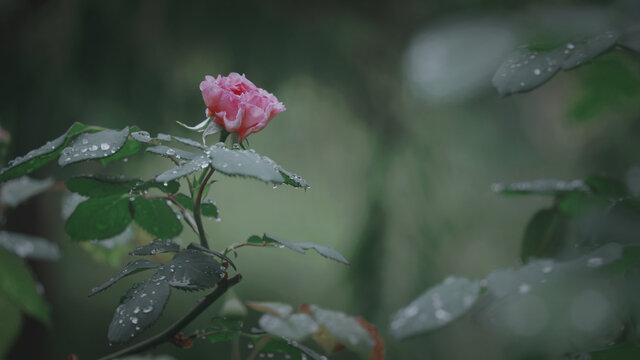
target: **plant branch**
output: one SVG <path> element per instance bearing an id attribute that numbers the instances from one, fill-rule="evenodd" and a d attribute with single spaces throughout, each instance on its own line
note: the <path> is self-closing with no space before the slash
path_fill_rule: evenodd
<path id="1" fill-rule="evenodd" d="M 199 186 L 196 198 L 194 199 L 193 214 L 197 227 L 201 245 L 209 250 L 209 246 L 202 221 L 201 212 L 201 205 L 203 192 L 210 178 L 213 174 L 216 169 L 209 165 L 209 169 L 204 179 L 199 185 Z"/>
<path id="2" fill-rule="evenodd" d="M 253 350 L 247 359 L 248 360 L 254 360 L 258 355 L 262 349 L 267 343 L 271 338 L 271 335 L 266 335 L 258 342 Z"/>
<path id="3" fill-rule="evenodd" d="M 224 253 L 225 257 L 228 253 L 233 251 L 235 254 L 235 250 L 241 247 L 247 246 L 262 247 L 266 247 L 272 244 L 266 243 L 267 242 L 260 243 L 240 242 L 242 243 L 236 243 L 232 244 L 227 248 L 225 249 Z"/>
<path id="4" fill-rule="evenodd" d="M 152 348 L 165 342 L 169 341 L 185 327 L 225 293 L 230 288 L 238 283 L 243 278 L 239 273 L 230 279 L 223 280 L 218 284 L 215 290 L 203 298 L 184 316 L 162 332 L 146 340 L 104 357 L 99 360 L 110 360 L 127 355 L 139 353 Z"/>

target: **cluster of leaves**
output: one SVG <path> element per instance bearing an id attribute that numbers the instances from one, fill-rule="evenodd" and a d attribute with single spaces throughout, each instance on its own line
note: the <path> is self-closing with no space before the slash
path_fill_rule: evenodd
<path id="1" fill-rule="evenodd" d="M 135 127 L 113 130 L 76 123 L 63 135 L 12 161 L 0 173 L 0 182 L 6 181 L 6 204 L 14 204 L 52 185 L 52 180 L 35 181 L 20 177 L 30 173 L 56 158 L 60 167 L 84 161 L 98 160 L 105 165 L 115 160 L 128 158 L 142 151 L 168 158 L 175 166 L 149 180 L 98 175 L 73 176 L 64 183 L 74 197 L 63 209 L 66 231 L 75 242 L 113 242 L 131 232 L 133 223 L 155 238 L 151 243 L 134 249 L 129 255 L 140 256 L 174 253 L 172 259 L 165 263 L 156 262 L 157 258 L 132 260 L 112 278 L 92 290 L 90 296 L 103 291 L 121 279 L 143 271 L 154 270 L 150 277 L 132 286 L 121 299 L 108 329 L 108 340 L 113 343 L 129 342 L 152 325 L 161 315 L 170 296 L 171 288 L 186 291 L 197 291 L 222 287 L 221 282 L 227 281 L 229 267 L 236 268 L 226 254 L 245 246 L 288 248 L 303 255 L 310 248 L 322 256 L 348 265 L 346 258 L 332 248 L 307 242 L 295 243 L 267 235 L 249 237 L 245 242 L 233 244 L 222 253 L 209 250 L 200 217 L 219 218 L 219 213 L 215 203 L 205 200 L 213 182 L 209 179 L 214 170 L 226 175 L 253 178 L 276 185 L 285 184 L 298 188 L 309 187 L 304 179 L 284 169 L 269 158 L 235 145 L 230 149 L 223 143 L 229 134 L 222 131 L 220 142 L 212 146 L 205 145 L 206 136 L 221 131 L 209 119 L 190 130 L 203 131 L 203 142 L 159 133 L 156 137 Z M 259 345 L 263 351 L 284 352 L 295 358 L 307 356 L 316 359 L 324 358 L 304 346 L 264 332 L 250 335 Z M 183 232 L 183 220 L 200 238 L 201 244 L 192 243 L 184 248 L 171 240 Z M 0 244 L 21 255 L 25 254 L 24 238 L 1 233 Z M 30 255 L 43 257 L 45 243 L 30 239 Z M 49 322 L 46 311 L 39 311 L 44 306 L 29 307 L 29 302 L 23 302 L 25 310 Z M 34 292 L 36 287 L 15 277 L 15 271 L 5 271 L 6 284 L 20 280 L 21 286 L 30 286 Z M 344 342 L 348 348 L 354 346 L 342 331 L 333 339 L 335 347 Z M 373 327 L 358 319 L 363 325 L 354 329 L 367 336 Z M 182 179 L 188 186 L 188 193 L 180 193 Z M 230 324 L 216 320 L 228 334 Z M 17 182 L 18 191 L 12 191 L 12 182 Z M 11 265 L 10 259 L 0 262 L 3 266 Z M 380 340 L 376 359 L 381 359 Z M 324 311 L 309 306 L 314 311 Z M 331 328 L 330 322 L 323 327 Z M 176 147 L 176 143 L 187 148 Z"/>
<path id="2" fill-rule="evenodd" d="M 181 250 L 179 245 L 167 240 L 157 239 L 149 244 L 135 249 L 130 255 L 144 256 L 170 252 L 175 254 L 169 262 L 162 264 L 147 259 L 131 261 L 118 274 L 92 290 L 90 297 L 106 289 L 123 278 L 142 271 L 154 269 L 155 273 L 148 279 L 133 285 L 121 299 L 120 304 L 116 309 L 108 333 L 109 342 L 120 343 L 129 341 L 150 326 L 160 317 L 169 298 L 171 288 L 187 291 L 197 291 L 212 288 L 227 276 L 226 268 L 219 263 L 210 252 L 192 243 L 186 248 Z"/>
<path id="3" fill-rule="evenodd" d="M 37 319 L 48 326 L 52 325 L 48 306 L 42 296 L 43 289 L 33 276 L 25 260 L 34 260 L 55 261 L 60 258 L 60 252 L 57 245 L 43 238 L 1 230 L 0 235 L 0 311 L 3 315 L 3 324 L 0 339 L 0 358 L 4 355 L 21 329 L 22 319 L 22 312 Z M 21 177 L 4 183 L 0 189 L 0 216 L 4 217 L 4 211 L 17 206 L 30 198 L 47 190 L 54 184 L 52 179 L 37 180 L 26 177 Z"/>
<path id="4" fill-rule="evenodd" d="M 323 309 L 315 305 L 303 304 L 296 313 L 290 304 L 275 302 L 246 302 L 249 307 L 264 314 L 259 319 L 260 329 L 253 328 L 249 332 L 243 329 L 243 320 L 247 313 L 245 307 L 241 304 L 231 306 L 227 305 L 236 302 L 237 298 L 232 298 L 225 303 L 220 316 L 212 319 L 213 326 L 201 333 L 212 342 L 217 343 L 237 340 L 241 337 L 248 339 L 248 348 L 252 353 L 261 354 L 271 357 L 277 352 L 291 359 L 308 359 L 321 360 L 327 358 L 302 343 L 312 338 L 327 356 L 347 349 L 365 359 L 379 360 L 384 359 L 384 345 L 375 327 L 359 317 L 350 316 L 341 312 Z"/>
<path id="5" fill-rule="evenodd" d="M 520 259 L 524 265 L 514 269 L 496 269 L 480 280 L 450 276 L 440 284 L 428 289 L 408 305 L 400 309 L 391 317 L 390 332 L 400 339 L 433 331 L 464 317 L 485 321 L 506 330 L 506 334 L 518 337 L 515 341 L 521 341 L 522 337 L 555 344 L 555 349 L 564 349 L 564 356 L 569 359 L 604 359 L 637 358 L 640 302 L 634 288 L 640 278 L 640 199 L 637 184 L 624 182 L 611 178 L 597 175 L 581 180 L 568 181 L 545 179 L 508 184 L 493 184 L 493 191 L 508 196 L 530 195 L 552 197 L 551 206 L 536 212 L 526 227 L 522 241 Z M 515 52 L 498 68 L 492 83 L 502 96 L 531 90 L 546 82 L 560 70 L 570 70 L 616 47 L 620 47 L 639 53 L 640 29 L 636 26 L 624 32 L 611 31 L 580 42 L 570 42 L 561 47 L 545 50 L 528 47 Z M 557 357 L 561 354 L 545 354 L 543 350 L 531 348 L 540 355 Z M 575 347 L 587 350 L 576 352 Z M 574 345 L 567 349 L 567 343 Z"/>
<path id="6" fill-rule="evenodd" d="M 640 207 L 636 206 L 640 198 L 632 194 L 623 182 L 600 176 L 593 176 L 583 180 L 565 181 L 546 179 L 519 183 L 494 185 L 494 190 L 506 195 L 529 195 L 552 196 L 554 200 L 551 208 L 538 211 L 527 225 L 523 238 L 521 257 L 525 265 L 516 269 L 496 269 L 483 278 L 474 280 L 450 276 L 442 283 L 428 290 L 391 317 L 391 333 L 398 338 L 409 337 L 440 328 L 469 313 L 477 319 L 486 319 L 519 335 L 536 335 L 548 341 L 539 333 L 532 320 L 527 323 L 515 323 L 508 313 L 510 309 L 517 308 L 524 313 L 530 312 L 535 314 L 539 305 L 543 313 L 558 315 L 548 326 L 564 327 L 562 314 L 574 312 L 577 319 L 589 319 L 590 307 L 575 310 L 575 299 L 585 295 L 595 299 L 615 297 L 616 318 L 582 323 L 575 320 L 573 326 L 590 333 L 598 333 L 598 327 L 611 320 L 615 329 L 631 329 L 635 334 L 636 320 L 639 315 L 638 300 L 632 292 L 626 291 L 638 278 L 640 255 L 639 227 Z M 605 332 L 600 340 L 616 344 L 635 341 L 635 335 Z M 617 286 L 613 294 L 591 290 L 597 287 L 598 280 Z M 570 340 L 578 341 L 575 336 Z"/>
<path id="7" fill-rule="evenodd" d="M 639 39 L 640 31 L 636 25 L 624 31 L 609 31 L 581 41 L 568 42 L 559 47 L 546 48 L 548 47 L 527 46 L 513 52 L 497 70 L 492 80 L 493 84 L 501 96 L 530 91 L 550 80 L 560 70 L 567 71 L 576 68 L 617 47 L 640 53 Z"/>

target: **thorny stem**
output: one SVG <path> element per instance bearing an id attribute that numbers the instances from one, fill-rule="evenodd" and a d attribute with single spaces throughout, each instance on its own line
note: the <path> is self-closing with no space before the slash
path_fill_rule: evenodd
<path id="1" fill-rule="evenodd" d="M 209 246 L 202 221 L 201 213 L 201 209 L 202 195 L 205 188 L 210 178 L 213 174 L 216 169 L 209 165 L 209 169 L 206 176 L 199 186 L 197 195 L 194 201 L 193 214 L 197 226 L 198 232 L 200 239 L 200 245 L 209 250 Z"/>
<path id="2" fill-rule="evenodd" d="M 118 358 L 127 355 L 139 353 L 152 348 L 165 342 L 169 341 L 185 327 L 225 293 L 230 288 L 238 283 L 243 278 L 240 273 L 229 279 L 220 281 L 215 290 L 203 298 L 184 316 L 162 332 L 146 340 L 104 357 L 98 360 L 109 360 Z"/>

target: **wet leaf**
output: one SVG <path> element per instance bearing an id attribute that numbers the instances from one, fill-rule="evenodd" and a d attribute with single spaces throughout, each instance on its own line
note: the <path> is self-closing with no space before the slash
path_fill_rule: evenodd
<path id="1" fill-rule="evenodd" d="M 140 259 L 131 262 L 126 265 L 120 272 L 106 282 L 99 286 L 92 289 L 90 295 L 88 296 L 92 296 L 106 289 L 114 284 L 118 281 L 127 276 L 132 275 L 141 271 L 159 268 L 161 264 L 148 260 L 144 259 Z"/>
<path id="2" fill-rule="evenodd" d="M 64 166 L 82 161 L 107 158 L 113 155 L 122 148 L 126 141 L 129 133 L 129 128 L 126 127 L 120 131 L 107 129 L 94 133 L 87 133 L 81 134 L 72 141 L 69 146 L 63 149 L 58 162 L 59 166 Z"/>
<path id="3" fill-rule="evenodd" d="M 166 281 L 149 279 L 135 285 L 125 294 L 121 300 L 120 304 L 116 309 L 108 330 L 108 338 L 110 342 L 117 343 L 121 343 L 128 342 L 141 333 L 158 319 L 162 313 L 170 295 L 170 287 Z"/>
<path id="4" fill-rule="evenodd" d="M 156 181 L 162 183 L 170 181 L 175 180 L 188 175 L 194 172 L 205 169 L 209 166 L 210 161 L 205 155 L 201 155 L 193 160 L 184 164 L 180 165 L 161 174 L 155 177 Z"/>
<path id="5" fill-rule="evenodd" d="M 159 155 L 166 157 L 173 157 L 177 159 L 193 160 L 199 157 L 203 156 L 203 154 L 184 150 L 164 145 L 160 145 L 147 148 L 146 151 Z"/>
<path id="6" fill-rule="evenodd" d="M 126 196 L 117 195 L 97 198 L 91 198 L 80 203 L 75 209 L 66 222 L 65 229 L 74 241 L 90 240 L 97 239 L 105 239 L 113 237 L 123 232 L 132 221 L 132 217 L 129 205 L 129 198 Z"/>
<path id="7" fill-rule="evenodd" d="M 39 148 L 31 151 L 24 156 L 16 158 L 9 162 L 8 166 L 0 172 L 0 182 L 2 182 L 28 174 L 57 157 L 74 136 L 89 130 L 86 125 L 79 123 L 74 123 L 63 135 L 53 140 L 48 142 Z"/>
<path id="8" fill-rule="evenodd" d="M 148 233 L 156 237 L 163 239 L 167 239 L 175 237 L 181 233 L 183 229 L 182 224 L 166 201 L 162 199 L 149 199 L 141 197 L 136 197 L 132 204 L 135 222 Z"/>
<path id="9" fill-rule="evenodd" d="M 104 197 L 116 195 L 128 194 L 132 188 L 136 186 L 141 181 L 138 179 L 127 179 L 115 177 L 108 177 L 96 175 L 87 175 L 83 176 L 78 176 L 67 180 L 66 185 L 69 190 L 84 196 L 93 197 Z"/>
<path id="10" fill-rule="evenodd" d="M 589 61 L 610 49 L 615 45 L 619 34 L 613 31 L 609 31 L 581 42 L 570 42 L 559 48 L 547 51 L 538 51 L 527 48 L 522 48 L 512 53 L 498 69 L 493 77 L 492 82 L 501 96 L 529 91 L 538 87 L 550 79 L 560 70 L 569 70 Z"/>
<path id="11" fill-rule="evenodd" d="M 140 191 L 145 191 L 150 189 L 155 188 L 167 194 L 174 194 L 178 192 L 180 187 L 180 182 L 175 180 L 162 183 L 150 180 L 142 184 L 142 185 L 136 188 Z"/>
<path id="12" fill-rule="evenodd" d="M 391 318 L 391 333 L 397 338 L 404 338 L 439 328 L 450 323 L 466 313 L 474 304 L 477 300 L 480 292 L 480 286 L 478 281 L 474 281 L 459 277 L 449 277 L 442 283 L 426 291 L 408 305 L 398 310 Z"/>
<path id="13" fill-rule="evenodd" d="M 22 176 L 22 177 L 10 180 L 3 184 L 0 190 L 0 201 L 9 206 L 14 207 L 30 198 L 39 194 L 49 189 L 55 182 L 52 178 L 48 178 L 41 180 L 31 178 L 27 176 Z"/>
<path id="14" fill-rule="evenodd" d="M 131 252 L 130 255 L 135 255 L 139 256 L 146 255 L 154 255 L 162 253 L 173 252 L 179 252 L 181 247 L 177 244 L 169 240 L 153 239 L 151 243 L 143 246 L 138 247 Z"/>
<path id="15" fill-rule="evenodd" d="M 143 148 L 143 146 L 140 142 L 127 138 L 123 146 L 114 154 L 108 157 L 104 158 L 100 160 L 103 165 L 106 165 L 114 161 L 122 159 L 127 159 L 130 157 L 134 156 L 140 152 Z"/>
<path id="16" fill-rule="evenodd" d="M 196 250 L 185 249 L 175 255 L 173 259 L 164 265 L 158 272 L 154 278 L 161 280 L 166 280 L 171 286 L 179 289 L 192 291 L 197 290 L 201 290 L 213 287 L 225 277 L 225 268 L 220 265 L 213 257 Z"/>
<path id="17" fill-rule="evenodd" d="M 290 185 L 296 187 L 300 187 L 305 189 L 309 188 L 309 186 L 305 179 L 284 169 L 280 167 L 279 168 L 280 174 L 283 176 L 285 184 Z"/>
<path id="18" fill-rule="evenodd" d="M 203 144 L 191 139 L 187 138 L 180 137 L 176 136 L 173 136 L 173 139 L 183 144 L 190 146 L 195 147 L 199 149 L 206 149 L 206 148 Z"/>
<path id="19" fill-rule="evenodd" d="M 330 247 L 314 244 L 316 243 L 304 242 L 297 245 L 306 250 L 309 249 L 313 249 L 319 254 L 324 257 L 344 264 L 349 266 L 349 263 L 345 257 L 334 249 Z"/>
<path id="20" fill-rule="evenodd" d="M 263 243 L 272 244 L 277 247 L 285 247 L 301 254 L 305 254 L 307 249 L 313 249 L 322 256 L 339 262 L 348 265 L 349 263 L 344 256 L 332 248 L 330 247 L 319 245 L 310 242 L 298 243 L 291 242 L 265 234 L 261 238 L 255 235 L 249 238 L 246 242 L 255 243 Z"/>
<path id="21" fill-rule="evenodd" d="M 60 259 L 60 252 L 57 245 L 45 239 L 28 235 L 4 231 L 0 231 L 0 246 L 12 252 L 22 258 L 26 258 L 40 260 L 45 260 L 54 261 Z"/>
<path id="22" fill-rule="evenodd" d="M 131 132 L 131 137 L 138 142 L 147 143 L 151 142 L 152 139 L 150 135 L 147 131 L 133 131 L 135 132 Z"/>
<path id="23" fill-rule="evenodd" d="M 492 190 L 495 192 L 507 195 L 553 195 L 564 192 L 575 191 L 587 191 L 588 189 L 583 180 L 576 180 L 568 181 L 553 179 L 536 179 L 538 180 L 510 183 L 512 184 L 497 183 L 492 185 Z"/>
<path id="24" fill-rule="evenodd" d="M 279 171 L 278 165 L 272 160 L 258 154 L 252 150 L 235 150 L 227 149 L 221 142 L 209 148 L 211 161 L 214 168 L 224 174 L 232 176 L 251 177 L 267 182 L 279 184 L 285 181 Z"/>

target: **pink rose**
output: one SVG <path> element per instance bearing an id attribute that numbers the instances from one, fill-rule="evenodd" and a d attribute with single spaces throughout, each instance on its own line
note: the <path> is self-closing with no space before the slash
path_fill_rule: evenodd
<path id="1" fill-rule="evenodd" d="M 199 84 L 206 107 L 206 116 L 212 118 L 215 123 L 223 126 L 227 132 L 238 132 L 240 143 L 252 133 L 257 132 L 264 128 L 271 119 L 281 112 L 286 110 L 285 106 L 272 94 L 256 86 L 243 75 L 233 72 L 226 77 L 220 75 L 216 78 L 206 75 L 204 81 Z"/>

